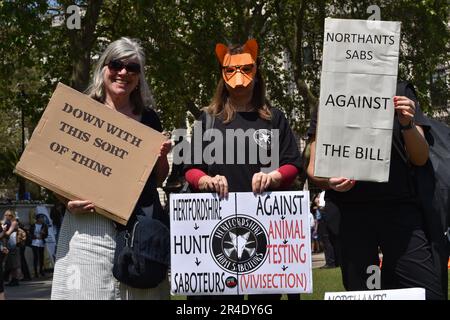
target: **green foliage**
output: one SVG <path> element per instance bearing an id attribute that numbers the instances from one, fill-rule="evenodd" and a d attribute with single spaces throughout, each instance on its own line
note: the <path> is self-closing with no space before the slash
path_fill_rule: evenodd
<path id="1" fill-rule="evenodd" d="M 8 182 L 7 179 L 8 177 L 12 176 L 12 172 L 15 166 L 19 159 L 19 155 L 17 151 L 13 149 L 8 149 L 4 148 L 0 154 L 0 180 L 1 178 L 0 183 L 4 184 Z"/>
<path id="2" fill-rule="evenodd" d="M 66 25 L 51 26 L 55 16 L 67 16 L 65 9 L 74 1 L 33 1 L 0 1 L 0 54 L 2 58 L 0 74 L 0 113 L 9 115 L 1 118 L 0 137 L 5 136 L 8 129 L 12 137 L 0 140 L 0 148 L 7 147 L 20 151 L 20 127 L 12 115 L 19 116 L 22 109 L 25 116 L 25 125 L 31 133 L 59 80 L 80 90 L 86 87 L 92 65 L 109 42 L 123 36 L 141 39 L 147 55 L 146 75 L 154 93 L 164 126 L 168 130 L 185 125 L 187 119 L 198 115 L 200 108 L 208 104 L 214 92 L 220 71 L 214 53 L 215 43 L 244 43 L 249 36 L 256 38 L 260 46 L 261 69 L 267 83 L 268 97 L 272 105 L 284 109 L 293 127 L 300 134 L 304 134 L 309 121 L 311 110 L 316 107 L 319 93 L 324 17 L 367 19 L 371 14 L 366 12 L 368 5 L 377 4 L 381 9 L 381 20 L 402 21 L 402 40 L 399 77 L 410 80 L 417 86 L 422 107 L 429 112 L 448 107 L 449 60 L 448 45 L 450 36 L 448 26 L 449 16 L 448 3 L 444 0 L 402 0 L 398 1 L 380 0 L 320 0 L 316 1 L 296 0 L 249 0 L 241 1 L 205 0 L 191 1 L 139 0 L 75 1 L 84 11 L 81 30 L 69 30 Z"/>

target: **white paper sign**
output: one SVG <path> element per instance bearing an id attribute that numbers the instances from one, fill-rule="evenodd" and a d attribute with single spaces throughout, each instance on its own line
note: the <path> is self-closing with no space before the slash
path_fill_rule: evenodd
<path id="1" fill-rule="evenodd" d="M 176 295 L 231 295 L 312 292 L 312 265 L 311 258 L 309 217 L 309 192 L 271 192 L 258 195 L 251 193 L 230 193 L 228 199 L 221 200 L 214 194 L 170 194 L 171 232 L 171 294 Z"/>
<path id="2" fill-rule="evenodd" d="M 346 300 L 344 301 L 353 300 L 425 300 L 425 288 L 409 288 L 407 289 L 381 290 L 358 291 L 338 292 L 326 292 L 325 295 L 324 300 Z"/>
<path id="3" fill-rule="evenodd" d="M 347 20 L 326 18 L 325 23 L 324 44 L 316 147 L 315 162 L 315 175 L 321 177 L 345 177 L 357 180 L 383 182 L 388 181 L 389 175 L 391 143 L 394 114 L 393 97 L 396 91 L 400 32 L 400 22 L 364 20 Z"/>

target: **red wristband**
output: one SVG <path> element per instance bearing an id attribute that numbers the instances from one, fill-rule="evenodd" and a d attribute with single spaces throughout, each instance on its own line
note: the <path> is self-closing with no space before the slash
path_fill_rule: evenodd
<path id="1" fill-rule="evenodd" d="M 285 164 L 276 170 L 281 173 L 282 178 L 281 180 L 280 189 L 282 189 L 290 187 L 294 181 L 298 173 L 298 169 L 293 165 L 289 164 Z"/>
<path id="2" fill-rule="evenodd" d="M 194 169 L 189 169 L 185 174 L 185 178 L 186 180 L 194 189 L 199 190 L 199 182 L 200 178 L 206 175 L 206 173 L 199 169 L 193 168 Z"/>

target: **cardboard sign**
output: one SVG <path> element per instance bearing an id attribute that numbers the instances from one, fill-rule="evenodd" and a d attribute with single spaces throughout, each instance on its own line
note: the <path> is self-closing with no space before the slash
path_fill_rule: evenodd
<path id="1" fill-rule="evenodd" d="M 358 291 L 338 292 L 326 292 L 325 295 L 324 300 L 336 300 L 340 301 L 357 300 L 425 300 L 425 288 L 409 288 L 407 289 L 381 290 Z"/>
<path id="2" fill-rule="evenodd" d="M 121 224 L 126 223 L 157 160 L 160 146 L 166 139 L 162 134 L 118 112 L 111 109 L 81 93 L 59 83 L 24 152 L 15 169 L 17 174 L 69 199 L 89 199 L 95 204 L 96 211 Z"/>
<path id="3" fill-rule="evenodd" d="M 250 192 L 240 193 L 230 193 L 228 199 L 220 199 L 214 194 L 170 194 L 171 236 L 171 294 L 176 295 L 231 295 L 312 292 L 312 265 L 311 258 L 309 216 L 309 192 L 272 192 L 257 196 Z"/>
<path id="4" fill-rule="evenodd" d="M 389 176 L 391 144 L 394 115 L 393 97 L 396 91 L 400 32 L 400 22 L 331 19 L 327 18 L 325 22 L 324 44 L 316 147 L 315 160 L 315 175 L 321 177 L 344 177 L 357 180 L 383 182 L 388 181 Z"/>

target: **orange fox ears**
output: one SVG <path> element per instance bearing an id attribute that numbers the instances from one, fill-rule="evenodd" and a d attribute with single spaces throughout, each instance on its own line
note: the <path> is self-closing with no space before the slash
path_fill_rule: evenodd
<path id="1" fill-rule="evenodd" d="M 250 39 L 244 44 L 243 48 L 243 52 L 245 53 L 249 53 L 255 62 L 257 60 L 258 50 L 258 45 L 256 40 L 254 39 Z M 217 43 L 219 44 L 216 44 L 215 52 L 218 59 L 221 65 L 223 65 L 223 61 L 225 56 L 228 52 L 228 47 L 221 43 Z"/>
<path id="2" fill-rule="evenodd" d="M 250 54 L 255 62 L 256 62 L 258 54 L 258 45 L 256 40 L 254 39 L 249 39 L 245 44 L 243 48 L 243 51 Z"/>
<path id="3" fill-rule="evenodd" d="M 221 65 L 223 65 L 223 61 L 225 56 L 228 52 L 228 47 L 225 45 L 221 43 L 217 43 L 219 44 L 216 44 L 216 48 L 215 49 L 216 55 Z"/>

